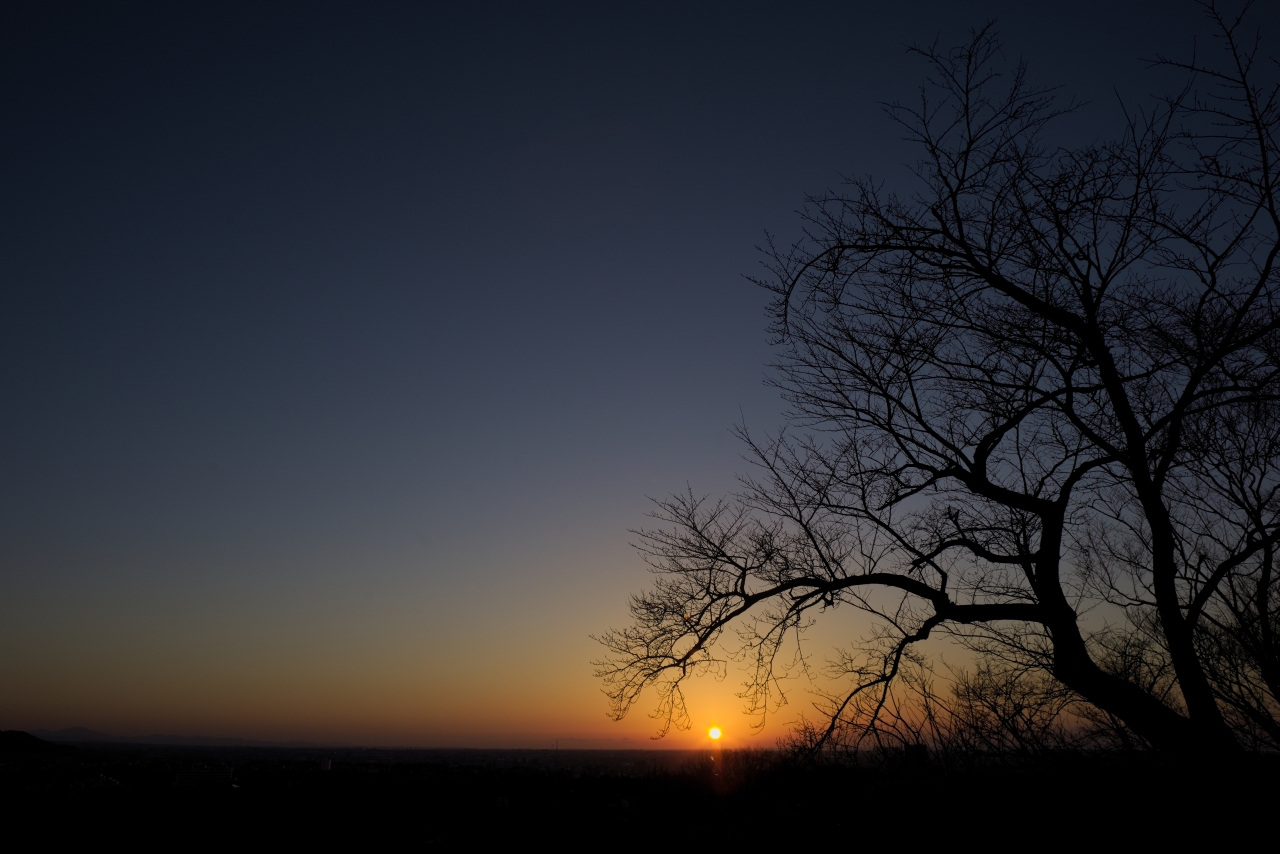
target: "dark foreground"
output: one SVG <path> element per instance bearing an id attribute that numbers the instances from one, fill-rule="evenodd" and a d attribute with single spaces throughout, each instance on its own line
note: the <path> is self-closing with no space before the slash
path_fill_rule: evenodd
<path id="1" fill-rule="evenodd" d="M 321 749 L 177 747 L 142 745 L 57 745 L 6 732 L 0 751 L 0 785 L 6 829 L 36 826 L 47 841 L 93 838 L 181 844 L 272 839 L 292 844 L 389 843 L 460 849 L 497 841 L 509 844 L 560 843 L 576 848 L 684 850 L 689 844 L 820 843 L 830 839 L 856 848 L 875 843 L 907 851 L 937 843 L 958 847 L 1084 846 L 1127 847 L 1161 841 L 1234 842 L 1271 834 L 1280 804 L 1280 760 L 1270 755 L 1227 764 L 1182 761 L 1140 754 L 1061 755 L 1033 761 L 987 758 L 964 769 L 942 768 L 923 756 L 897 756 L 874 767 L 794 765 L 768 752 Z"/>

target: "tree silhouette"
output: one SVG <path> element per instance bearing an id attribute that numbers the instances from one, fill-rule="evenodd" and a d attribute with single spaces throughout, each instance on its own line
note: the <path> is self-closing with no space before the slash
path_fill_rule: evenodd
<path id="1" fill-rule="evenodd" d="M 1156 61 L 1187 74 L 1186 89 L 1132 112 L 1115 141 L 1067 149 L 1050 144 L 1048 129 L 1073 106 L 1028 83 L 1023 64 L 1002 71 L 998 41 L 989 26 L 956 50 L 920 49 L 931 71 L 917 103 L 887 108 L 920 153 L 915 194 L 899 196 L 872 179 L 850 181 L 845 191 L 807 201 L 805 239 L 786 249 L 767 247 L 779 386 L 792 407 L 790 428 L 762 442 L 740 429 L 756 468 L 738 495 L 712 503 L 684 493 L 658 503 L 656 528 L 639 531 L 639 548 L 658 576 L 652 590 L 632 598 L 633 625 L 602 636 L 608 656 L 597 664 L 618 719 L 650 688 L 656 689 L 660 734 L 688 724 L 682 682 L 744 656 L 753 674 L 743 695 L 750 711 L 766 714 L 785 701 L 784 679 L 811 660 L 789 645 L 828 610 L 851 607 L 875 616 L 875 631 L 828 665 L 845 687 L 824 694 L 825 722 L 804 732 L 809 744 L 858 743 L 923 726 L 929 703 L 911 705 L 909 687 L 926 679 L 928 662 L 912 647 L 935 633 L 948 633 L 980 654 L 980 677 L 967 677 L 952 695 L 988 712 L 1017 685 L 1043 684 L 1040 709 L 1059 715 L 1068 705 L 1048 698 L 1070 695 L 1079 720 L 1103 724 L 1119 737 L 1170 751 L 1231 752 L 1246 746 L 1280 746 L 1280 624 L 1275 555 L 1280 538 L 1280 315 L 1277 90 L 1242 22 L 1206 5 L 1220 47 L 1212 60 Z M 734 629 L 742 643 L 725 652 L 725 629 Z"/>

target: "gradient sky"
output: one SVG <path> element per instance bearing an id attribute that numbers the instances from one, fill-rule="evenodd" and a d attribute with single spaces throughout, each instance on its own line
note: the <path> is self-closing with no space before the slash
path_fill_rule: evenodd
<path id="1" fill-rule="evenodd" d="M 767 386 L 766 297 L 742 277 L 757 272 L 764 230 L 794 239 L 802 197 L 838 185 L 841 175 L 875 173 L 901 183 L 912 153 L 880 112 L 879 102 L 910 97 L 925 72 L 905 44 L 962 41 L 968 29 L 995 17 L 1010 57 L 1027 56 L 1035 81 L 1060 85 L 1090 103 L 1062 129 L 1074 141 L 1109 136 L 1119 113 L 1115 92 L 1135 100 L 1168 84 L 1141 61 L 1158 53 L 1186 55 L 1207 25 L 1192 3 L 854 2 L 837 4 L 568 6 L 427 4 L 8 4 L 1 14 L 0 266 L 0 729 L 94 728 L 122 735 L 166 733 L 396 745 L 648 745 L 654 725 L 642 712 L 614 725 L 589 664 L 599 651 L 588 635 L 626 622 L 626 597 L 649 579 L 628 543 L 654 497 L 684 489 L 720 495 L 744 467 L 729 427 L 775 428 L 782 404 Z M 694 731 L 666 745 L 694 744 L 714 721 L 737 743 L 773 743 L 778 725 L 752 740 L 731 679 L 693 690 Z M 1277 6 L 1265 3 L 1254 18 L 1275 41 Z M 778 724 L 808 707 L 801 689 Z"/>

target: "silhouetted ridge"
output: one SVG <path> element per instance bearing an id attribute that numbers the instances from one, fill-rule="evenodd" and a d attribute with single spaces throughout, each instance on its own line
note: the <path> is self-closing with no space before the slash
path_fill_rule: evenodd
<path id="1" fill-rule="evenodd" d="M 306 748 L 326 746 L 310 742 L 276 742 L 224 737 L 194 736 L 159 734 L 140 736 L 116 736 L 80 727 L 73 727 L 54 731 L 35 730 L 33 734 L 46 741 L 64 744 L 145 744 L 165 746 L 206 747 L 275 747 Z"/>
<path id="2" fill-rule="evenodd" d="M 0 731 L 0 755 L 22 755 L 60 753 L 73 749 L 66 745 L 55 744 L 41 739 L 27 732 L 14 730 Z"/>
<path id="3" fill-rule="evenodd" d="M 96 743 L 121 741 L 117 737 L 82 727 L 72 727 L 54 731 L 36 730 L 31 734 L 45 741 L 65 744 L 70 743 Z"/>

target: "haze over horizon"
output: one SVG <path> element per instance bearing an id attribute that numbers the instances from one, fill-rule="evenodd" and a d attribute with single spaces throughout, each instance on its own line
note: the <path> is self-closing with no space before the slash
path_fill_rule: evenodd
<path id="1" fill-rule="evenodd" d="M 881 102 L 910 98 L 926 71 L 906 44 L 962 41 L 970 29 L 995 18 L 1008 54 L 1028 58 L 1032 77 L 1086 103 L 1062 130 L 1085 138 L 1114 127 L 1120 105 L 1162 88 L 1145 59 L 1189 53 L 1204 25 L 1193 3 L 1076 4 L 1054 8 L 1007 2 L 609 8 L 313 4 L 80 6 L 44 4 L 0 12 L 4 68 L 2 373 L 6 402 L 0 456 L 0 730 L 82 727 L 124 737 L 157 734 L 398 746 L 549 747 L 556 739 L 644 747 L 695 747 L 716 724 L 729 744 L 769 746 L 808 705 L 803 686 L 759 734 L 742 714 L 735 676 L 692 686 L 693 729 L 657 743 L 644 713 L 613 724 L 590 663 L 601 653 L 589 636 L 627 621 L 627 598 L 651 580 L 629 543 L 655 498 L 680 490 L 718 497 L 746 467 L 729 428 L 777 429 L 785 405 L 770 387 L 764 294 L 742 277 L 757 273 L 765 231 L 794 240 L 804 195 L 838 187 L 843 175 L 876 174 L 909 191 L 901 133 L 883 117 Z M 1276 10 L 1258 8 L 1256 22 L 1275 35 Z"/>

